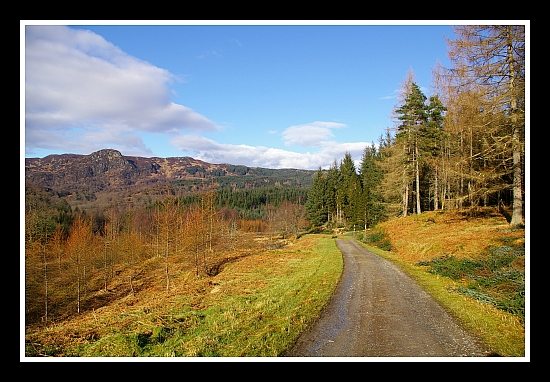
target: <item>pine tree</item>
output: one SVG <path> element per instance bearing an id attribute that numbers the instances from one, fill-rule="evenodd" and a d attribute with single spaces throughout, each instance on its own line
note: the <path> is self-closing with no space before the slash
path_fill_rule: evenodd
<path id="1" fill-rule="evenodd" d="M 415 82 L 410 78 L 405 84 L 403 104 L 395 110 L 400 122 L 396 136 L 396 138 L 402 146 L 407 159 L 404 164 L 403 173 L 403 183 L 404 187 L 403 202 L 403 215 L 407 215 L 408 209 L 409 186 L 413 182 L 415 186 L 415 199 L 416 203 L 415 208 L 417 214 L 421 214 L 420 167 L 420 147 L 421 132 L 427 121 L 427 112 L 425 103 L 426 97 Z M 411 171 L 414 179 L 411 182 Z"/>
<path id="2" fill-rule="evenodd" d="M 374 144 L 369 147 L 367 146 L 364 151 L 360 168 L 360 176 L 362 184 L 362 196 L 363 224 L 365 229 L 374 225 L 384 218 L 384 208 L 382 202 L 382 197 L 379 190 L 382 179 L 382 173 L 378 163 L 380 159 L 380 155 Z"/>
<path id="3" fill-rule="evenodd" d="M 363 215 L 360 207 L 361 193 L 362 192 L 360 180 L 350 153 L 346 152 L 341 162 L 339 171 L 340 173 L 340 183 L 338 187 L 338 196 L 344 216 L 349 225 L 359 224 Z"/>
<path id="4" fill-rule="evenodd" d="M 335 160 L 327 172 L 326 179 L 326 198 L 327 220 L 331 224 L 337 224 L 339 217 L 339 208 L 337 198 L 337 188 L 339 184 L 339 171 L 338 166 L 336 160 Z"/>
<path id="5" fill-rule="evenodd" d="M 305 206 L 308 219 L 313 226 L 320 226 L 327 222 L 329 212 L 326 200 L 328 195 L 327 192 L 327 173 L 320 168 L 314 175 L 312 185 L 308 193 L 307 201 Z"/>
<path id="6" fill-rule="evenodd" d="M 434 199 L 433 210 L 439 210 L 439 203 L 441 163 L 441 159 L 443 151 L 443 141 L 444 135 L 443 131 L 444 115 L 446 109 L 437 95 L 430 97 L 427 109 L 427 122 L 423 131 L 421 142 L 421 150 L 425 156 L 425 162 L 431 174 L 433 181 L 433 201 Z M 432 202 L 429 200 L 428 205 Z"/>

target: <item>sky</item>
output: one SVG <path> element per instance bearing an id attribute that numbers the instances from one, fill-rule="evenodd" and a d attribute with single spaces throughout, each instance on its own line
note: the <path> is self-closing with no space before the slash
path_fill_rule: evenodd
<path id="1" fill-rule="evenodd" d="M 103 25 L 89 26 L 27 25 L 25 31 L 24 89 L 25 93 L 25 157 L 36 157 L 65 153 L 87 154 L 103 148 L 118 149 L 122 154 L 151 157 L 189 156 L 213 163 L 241 164 L 255 167 L 312 169 L 325 168 L 349 151 L 358 164 L 365 146 L 375 143 L 386 128 L 396 127 L 392 112 L 397 104 L 399 90 L 409 71 L 413 71 L 416 81 L 426 95 L 432 94 L 432 72 L 437 63 L 449 67 L 446 40 L 454 37 L 452 26 L 444 25 Z"/>

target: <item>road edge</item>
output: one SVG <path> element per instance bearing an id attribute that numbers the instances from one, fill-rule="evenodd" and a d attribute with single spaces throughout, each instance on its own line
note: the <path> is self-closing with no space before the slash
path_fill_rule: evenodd
<path id="1" fill-rule="evenodd" d="M 323 306 L 320 311 L 319 315 L 313 320 L 304 329 L 296 338 L 289 347 L 279 354 L 278 357 L 284 357 L 305 358 L 303 357 L 289 355 L 289 353 L 296 345 L 302 336 L 311 331 L 315 326 L 320 319 L 325 315 L 328 308 L 332 302 L 333 298 L 341 284 L 342 279 L 346 265 L 345 258 L 343 253 L 340 249 L 336 243 L 336 240 L 344 238 L 342 237 L 331 237 L 336 247 L 340 254 L 342 261 L 342 269 L 337 282 L 330 296 L 327 301 Z"/>
<path id="2" fill-rule="evenodd" d="M 399 256 L 393 252 L 384 250 L 374 246 L 365 243 L 350 236 L 350 240 L 354 240 L 360 245 L 374 254 L 383 258 L 395 265 L 414 281 L 420 287 L 427 293 L 453 318 L 460 327 L 476 339 L 480 345 L 487 349 L 487 357 L 510 357 L 510 359 L 516 359 L 519 357 L 526 357 L 525 342 L 525 332 L 524 330 L 523 343 L 524 345 L 522 354 L 501 354 L 497 348 L 490 343 L 492 342 L 488 339 L 489 335 L 482 331 L 476 330 L 473 326 L 472 322 L 461 317 L 459 313 L 448 306 L 442 298 L 432 289 L 427 287 L 427 282 L 419 277 L 419 275 L 412 271 L 413 264 L 406 263 L 394 257 Z M 469 303 L 474 304 L 478 306 L 485 305 L 484 308 L 489 309 L 497 309 L 474 300 L 468 300 Z M 504 311 L 498 314 L 505 315 Z"/>

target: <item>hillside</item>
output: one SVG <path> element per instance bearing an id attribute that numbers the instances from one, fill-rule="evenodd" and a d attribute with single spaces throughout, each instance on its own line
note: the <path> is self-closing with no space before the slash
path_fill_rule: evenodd
<path id="1" fill-rule="evenodd" d="M 467 211 L 435 211 L 404 217 L 394 218 L 379 224 L 364 235 L 359 235 L 365 242 L 378 248 L 370 247 L 374 252 L 397 263 L 464 325 L 489 345 L 494 352 L 501 355 L 520 356 L 525 353 L 525 296 L 526 292 L 525 277 L 526 260 L 525 251 L 525 230 L 521 228 L 512 228 L 505 218 L 494 209 L 487 208 Z"/>
<path id="2" fill-rule="evenodd" d="M 105 149 L 86 155 L 67 154 L 57 155 L 50 155 L 43 158 L 25 158 L 25 180 L 27 186 L 36 186 L 50 190 L 67 199 L 72 207 L 99 204 L 105 204 L 109 201 L 123 202 L 138 195 L 183 194 L 199 190 L 213 182 L 220 186 L 235 189 L 247 189 L 261 187 L 292 187 L 297 188 L 308 187 L 312 182 L 313 171 L 294 169 L 276 169 L 256 168 L 239 165 L 223 164 L 212 164 L 188 157 L 172 157 L 168 158 L 124 156 L 118 150 Z"/>
<path id="3" fill-rule="evenodd" d="M 410 262 L 427 261 L 446 255 L 452 255 L 458 258 L 464 258 L 477 259 L 484 256 L 486 250 L 491 246 L 502 245 L 502 241 L 508 241 L 517 246 L 524 246 L 524 229 L 512 229 L 504 217 L 493 209 L 487 209 L 476 216 L 470 212 L 455 211 L 451 212 L 435 211 L 427 212 L 420 215 L 413 215 L 403 218 L 391 219 L 378 225 L 387 234 L 392 246 L 392 251 L 396 253 L 402 258 Z"/>
<path id="4" fill-rule="evenodd" d="M 316 319 L 332 294 L 342 270 L 342 258 L 333 240 L 328 237 L 309 236 L 285 245 L 280 249 L 267 249 L 265 238 L 243 234 L 238 237 L 239 248 L 219 251 L 216 255 L 220 265 L 217 274 L 197 277 L 181 258 L 175 259 L 170 265 L 173 276 L 169 292 L 164 287 L 163 265 L 161 259 L 155 257 L 133 266 L 135 273 L 147 275 L 135 281 L 134 289 L 130 290 L 127 280 L 132 271 L 131 267 L 124 267 L 109 287 L 110 292 L 94 291 L 95 300 L 103 303 L 51 325 L 40 323 L 25 328 L 25 352 L 27 356 L 275 356 L 284 352 L 302 331 Z"/>

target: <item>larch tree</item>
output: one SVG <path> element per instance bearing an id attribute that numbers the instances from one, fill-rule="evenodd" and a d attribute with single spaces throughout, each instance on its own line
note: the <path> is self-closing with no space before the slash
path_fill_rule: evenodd
<path id="1" fill-rule="evenodd" d="M 67 242 L 67 250 L 74 265 L 74 275 L 76 279 L 76 293 L 77 313 L 81 313 L 82 308 L 83 296 L 86 286 L 86 273 L 85 269 L 87 257 L 90 248 L 90 244 L 92 237 L 92 231 L 90 222 L 80 215 L 74 219 Z"/>
<path id="2" fill-rule="evenodd" d="M 445 131 L 445 145 L 443 162 L 445 167 L 446 193 L 446 200 L 442 201 L 449 207 L 461 208 L 465 206 L 474 207 L 478 205 L 481 198 L 491 193 L 493 187 L 498 187 L 505 172 L 501 168 L 502 162 L 497 158 L 501 156 L 501 150 L 488 150 L 491 140 L 495 143 L 501 139 L 501 135 L 491 122 L 487 122 L 486 114 L 480 110 L 484 109 L 483 100 L 479 92 L 472 89 L 465 91 L 457 92 L 455 88 L 453 93 L 447 96 L 448 111 L 445 117 L 444 125 Z"/>
<path id="3" fill-rule="evenodd" d="M 164 260 L 165 286 L 166 293 L 168 293 L 170 289 L 170 279 L 169 258 L 174 242 L 175 227 L 177 210 L 176 198 L 166 197 L 159 205 L 156 212 L 157 216 L 157 222 L 158 226 L 157 231 L 159 234 L 158 242 L 160 246 L 160 252 Z"/>
<path id="4" fill-rule="evenodd" d="M 274 221 L 277 232 L 282 235 L 282 238 L 288 238 L 291 234 L 297 236 L 299 231 L 302 227 L 304 221 L 305 211 L 304 206 L 294 203 L 284 200 L 276 210 Z"/>
<path id="5" fill-rule="evenodd" d="M 59 273 L 61 270 L 61 266 L 62 258 L 64 255 L 64 234 L 63 229 L 61 225 L 57 225 L 55 230 L 48 244 L 50 251 L 57 261 L 57 266 Z"/>
<path id="6" fill-rule="evenodd" d="M 450 42 L 450 50 L 449 54 L 453 64 L 452 73 L 461 92 L 474 88 L 480 90 L 484 103 L 481 113 L 485 114 L 486 122 L 499 130 L 499 134 L 484 144 L 484 154 L 497 157 L 494 152 L 504 154 L 502 167 L 510 174 L 511 182 L 513 210 L 510 225 L 523 225 L 523 169 L 525 118 L 525 25 L 463 25 L 455 28 L 457 39 Z"/>
<path id="7" fill-rule="evenodd" d="M 202 223 L 206 226 L 205 233 L 205 254 L 207 253 L 212 254 L 212 245 L 214 236 L 214 232 L 216 220 L 215 202 L 216 196 L 216 189 L 212 186 L 210 189 L 202 193 L 201 200 L 201 208 L 203 212 L 204 222 Z M 206 258 L 205 261 L 206 264 Z"/>
<path id="8" fill-rule="evenodd" d="M 48 263 L 47 252 L 45 248 L 45 245 L 42 245 L 43 271 L 44 269 L 44 294 L 45 292 L 44 303 L 45 307 L 44 312 L 44 320 L 47 324 L 48 320 L 48 305 L 49 301 L 48 296 L 49 289 L 48 288 Z"/>

